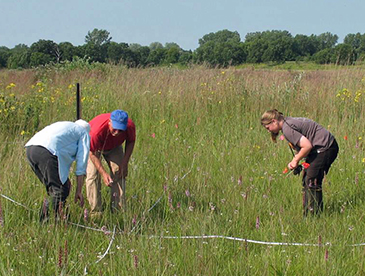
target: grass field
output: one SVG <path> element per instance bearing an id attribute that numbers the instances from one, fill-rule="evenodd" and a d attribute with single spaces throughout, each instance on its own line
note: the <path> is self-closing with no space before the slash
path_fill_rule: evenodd
<path id="1" fill-rule="evenodd" d="M 0 162 L 0 193 L 24 205 L 20 206 L 4 197 L 0 197 L 0 275 L 363 275 L 365 270 L 365 193 L 365 67 L 346 67 L 322 70 L 273 70 L 249 68 L 209 69 L 195 67 L 182 70 L 170 68 L 130 69 L 105 65 L 70 64 L 62 66 L 20 71 L 0 71 Z M 130 164 L 127 182 L 127 207 L 125 212 L 113 216 L 108 212 L 98 221 L 84 220 L 84 209 L 73 203 L 74 189 L 68 200 L 71 210 L 70 223 L 39 225 L 37 212 L 45 196 L 45 190 L 32 172 L 25 158 L 24 144 L 36 131 L 53 122 L 61 120 L 75 120 L 75 83 L 81 84 L 83 118 L 88 121 L 98 114 L 118 109 L 125 109 L 137 126 L 137 140 Z M 301 181 L 299 177 L 283 175 L 282 171 L 291 159 L 291 153 L 285 141 L 271 142 L 269 135 L 260 124 L 261 113 L 275 107 L 286 115 L 311 118 L 330 130 L 337 138 L 340 148 L 339 156 L 325 180 L 324 189 L 325 212 L 319 217 L 302 217 Z M 185 239 L 181 236 L 217 235 L 242 239 L 207 238 Z M 256 244 L 250 240 L 270 242 L 289 243 L 292 245 Z M 108 204 L 108 189 L 103 187 L 104 203 Z M 179 238 L 167 240 L 166 235 Z"/>

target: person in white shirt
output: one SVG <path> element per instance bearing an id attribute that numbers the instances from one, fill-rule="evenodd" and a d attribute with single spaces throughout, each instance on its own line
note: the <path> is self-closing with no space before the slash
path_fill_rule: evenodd
<path id="1" fill-rule="evenodd" d="M 85 120 L 78 120 L 75 122 L 62 121 L 54 123 L 46 127 L 34 135 L 25 145 L 27 158 L 32 169 L 41 182 L 45 185 L 47 193 L 51 200 L 56 218 L 60 215 L 70 192 L 71 183 L 68 177 L 72 163 L 76 160 L 76 168 L 75 172 L 77 180 L 77 186 L 75 194 L 75 202 L 79 201 L 82 207 L 84 203 L 84 198 L 82 192 L 82 188 L 86 171 L 90 147 L 90 135 L 89 137 L 90 126 Z M 40 217 L 40 221 L 48 219 L 48 206 L 42 206 Z"/>

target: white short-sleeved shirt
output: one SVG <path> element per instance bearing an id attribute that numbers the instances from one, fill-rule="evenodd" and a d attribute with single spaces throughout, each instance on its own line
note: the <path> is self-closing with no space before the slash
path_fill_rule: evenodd
<path id="1" fill-rule="evenodd" d="M 85 128 L 73 122 L 63 121 L 54 123 L 46 127 L 37 133 L 26 143 L 25 147 L 35 145 L 44 147 L 52 154 L 58 156 L 59 175 L 61 182 L 64 184 L 67 180 L 72 163 L 76 160 L 76 168 L 75 175 L 86 175 L 86 170 L 90 147 L 90 137 Z"/>

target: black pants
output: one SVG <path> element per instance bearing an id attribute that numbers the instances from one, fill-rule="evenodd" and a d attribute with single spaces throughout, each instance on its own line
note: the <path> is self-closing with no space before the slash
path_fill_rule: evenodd
<path id="1" fill-rule="evenodd" d="M 339 148 L 335 139 L 330 148 L 325 151 L 320 153 L 314 152 L 309 155 L 306 159 L 306 162 L 310 164 L 309 168 L 304 170 L 303 179 L 303 186 L 308 186 L 306 187 L 317 189 L 321 189 L 324 176 L 327 174 L 332 164 L 336 158 L 338 154 Z"/>
<path id="2" fill-rule="evenodd" d="M 69 179 L 63 184 L 62 183 L 59 176 L 58 160 L 57 156 L 53 155 L 45 148 L 41 146 L 30 146 L 26 148 L 26 155 L 32 169 L 42 183 L 45 185 L 47 193 L 50 196 L 55 213 L 57 215 L 59 210 L 60 202 L 63 206 L 69 194 L 71 185 Z"/>
<path id="3" fill-rule="evenodd" d="M 332 164 L 336 158 L 339 150 L 339 148 L 337 143 L 335 139 L 330 148 L 324 152 L 319 153 L 315 152 L 310 154 L 305 160 L 311 165 L 306 169 L 304 170 L 303 177 L 303 213 L 306 217 L 307 213 L 318 214 L 323 211 L 323 205 L 322 184 L 324 176 L 327 174 Z"/>

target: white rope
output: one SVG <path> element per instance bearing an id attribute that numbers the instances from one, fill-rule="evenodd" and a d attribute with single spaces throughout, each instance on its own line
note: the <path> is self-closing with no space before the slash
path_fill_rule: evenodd
<path id="1" fill-rule="evenodd" d="M 143 212 L 142 215 L 143 218 L 146 212 L 149 213 L 161 200 L 164 194 L 162 194 L 156 201 L 148 210 Z M 138 223 L 136 223 L 134 227 L 130 230 L 129 234 L 131 234 L 137 227 L 141 222 L 141 220 L 139 220 Z"/>
<path id="2" fill-rule="evenodd" d="M 213 235 L 191 236 L 160 236 L 152 235 L 148 238 L 171 239 L 223 239 L 250 243 L 257 244 L 267 245 L 290 246 L 335 246 L 329 242 L 322 244 L 324 243 L 313 244 L 293 242 L 292 243 L 288 242 L 272 242 L 253 240 L 242 238 L 233 237 L 220 235 Z M 103 232 L 106 230 L 89 227 L 79 224 L 69 222 L 69 224 L 79 227 L 94 231 Z M 29 210 L 31 209 L 24 205 L 2 194 L 0 194 L 3 198 L 8 200 Z M 365 246 L 365 243 L 360 243 L 356 244 L 347 245 L 349 246 L 356 247 Z M 115 225 L 114 227 L 113 236 L 108 248 L 105 255 L 106 255 L 114 239 L 115 231 Z M 161 196 L 149 210 L 150 210 L 161 200 Z M 134 228 L 129 232 L 131 233 Z"/>
<path id="3" fill-rule="evenodd" d="M 161 200 L 163 196 L 163 193 L 157 200 L 147 211 L 148 212 L 150 212 Z"/>
<path id="4" fill-rule="evenodd" d="M 113 242 L 114 241 L 115 233 L 116 226 L 114 226 L 113 233 L 112 237 L 107 249 L 106 250 L 102 256 L 100 256 L 99 260 L 98 260 L 94 263 L 96 264 L 102 260 L 108 253 Z"/>
<path id="5" fill-rule="evenodd" d="M 94 231 L 103 232 L 105 233 L 105 230 L 98 228 L 89 227 L 84 225 L 79 224 L 71 222 L 67 222 L 71 225 L 75 225 L 74 226 L 90 230 Z"/>
<path id="6" fill-rule="evenodd" d="M 31 211 L 35 211 L 35 210 L 28 207 L 18 202 L 17 202 L 14 200 L 2 194 L 0 194 L 0 196 L 14 203 L 15 204 L 20 206 L 26 209 Z"/>
<path id="7" fill-rule="evenodd" d="M 195 160 L 195 154 L 194 154 L 192 163 L 190 168 L 188 172 L 184 174 L 181 178 L 181 180 L 185 178 L 188 174 L 190 174 L 193 168 Z"/>
<path id="8" fill-rule="evenodd" d="M 241 238 L 233 237 L 218 235 L 204 235 L 202 236 L 179 236 L 181 237 L 175 236 L 150 236 L 150 238 L 172 239 L 217 239 L 215 238 L 224 239 L 238 241 L 257 244 L 270 245 L 292 246 L 324 246 L 320 244 L 295 243 L 275 242 L 269 242 L 253 240 Z M 328 243 L 324 245 L 330 245 L 332 244 Z"/>

